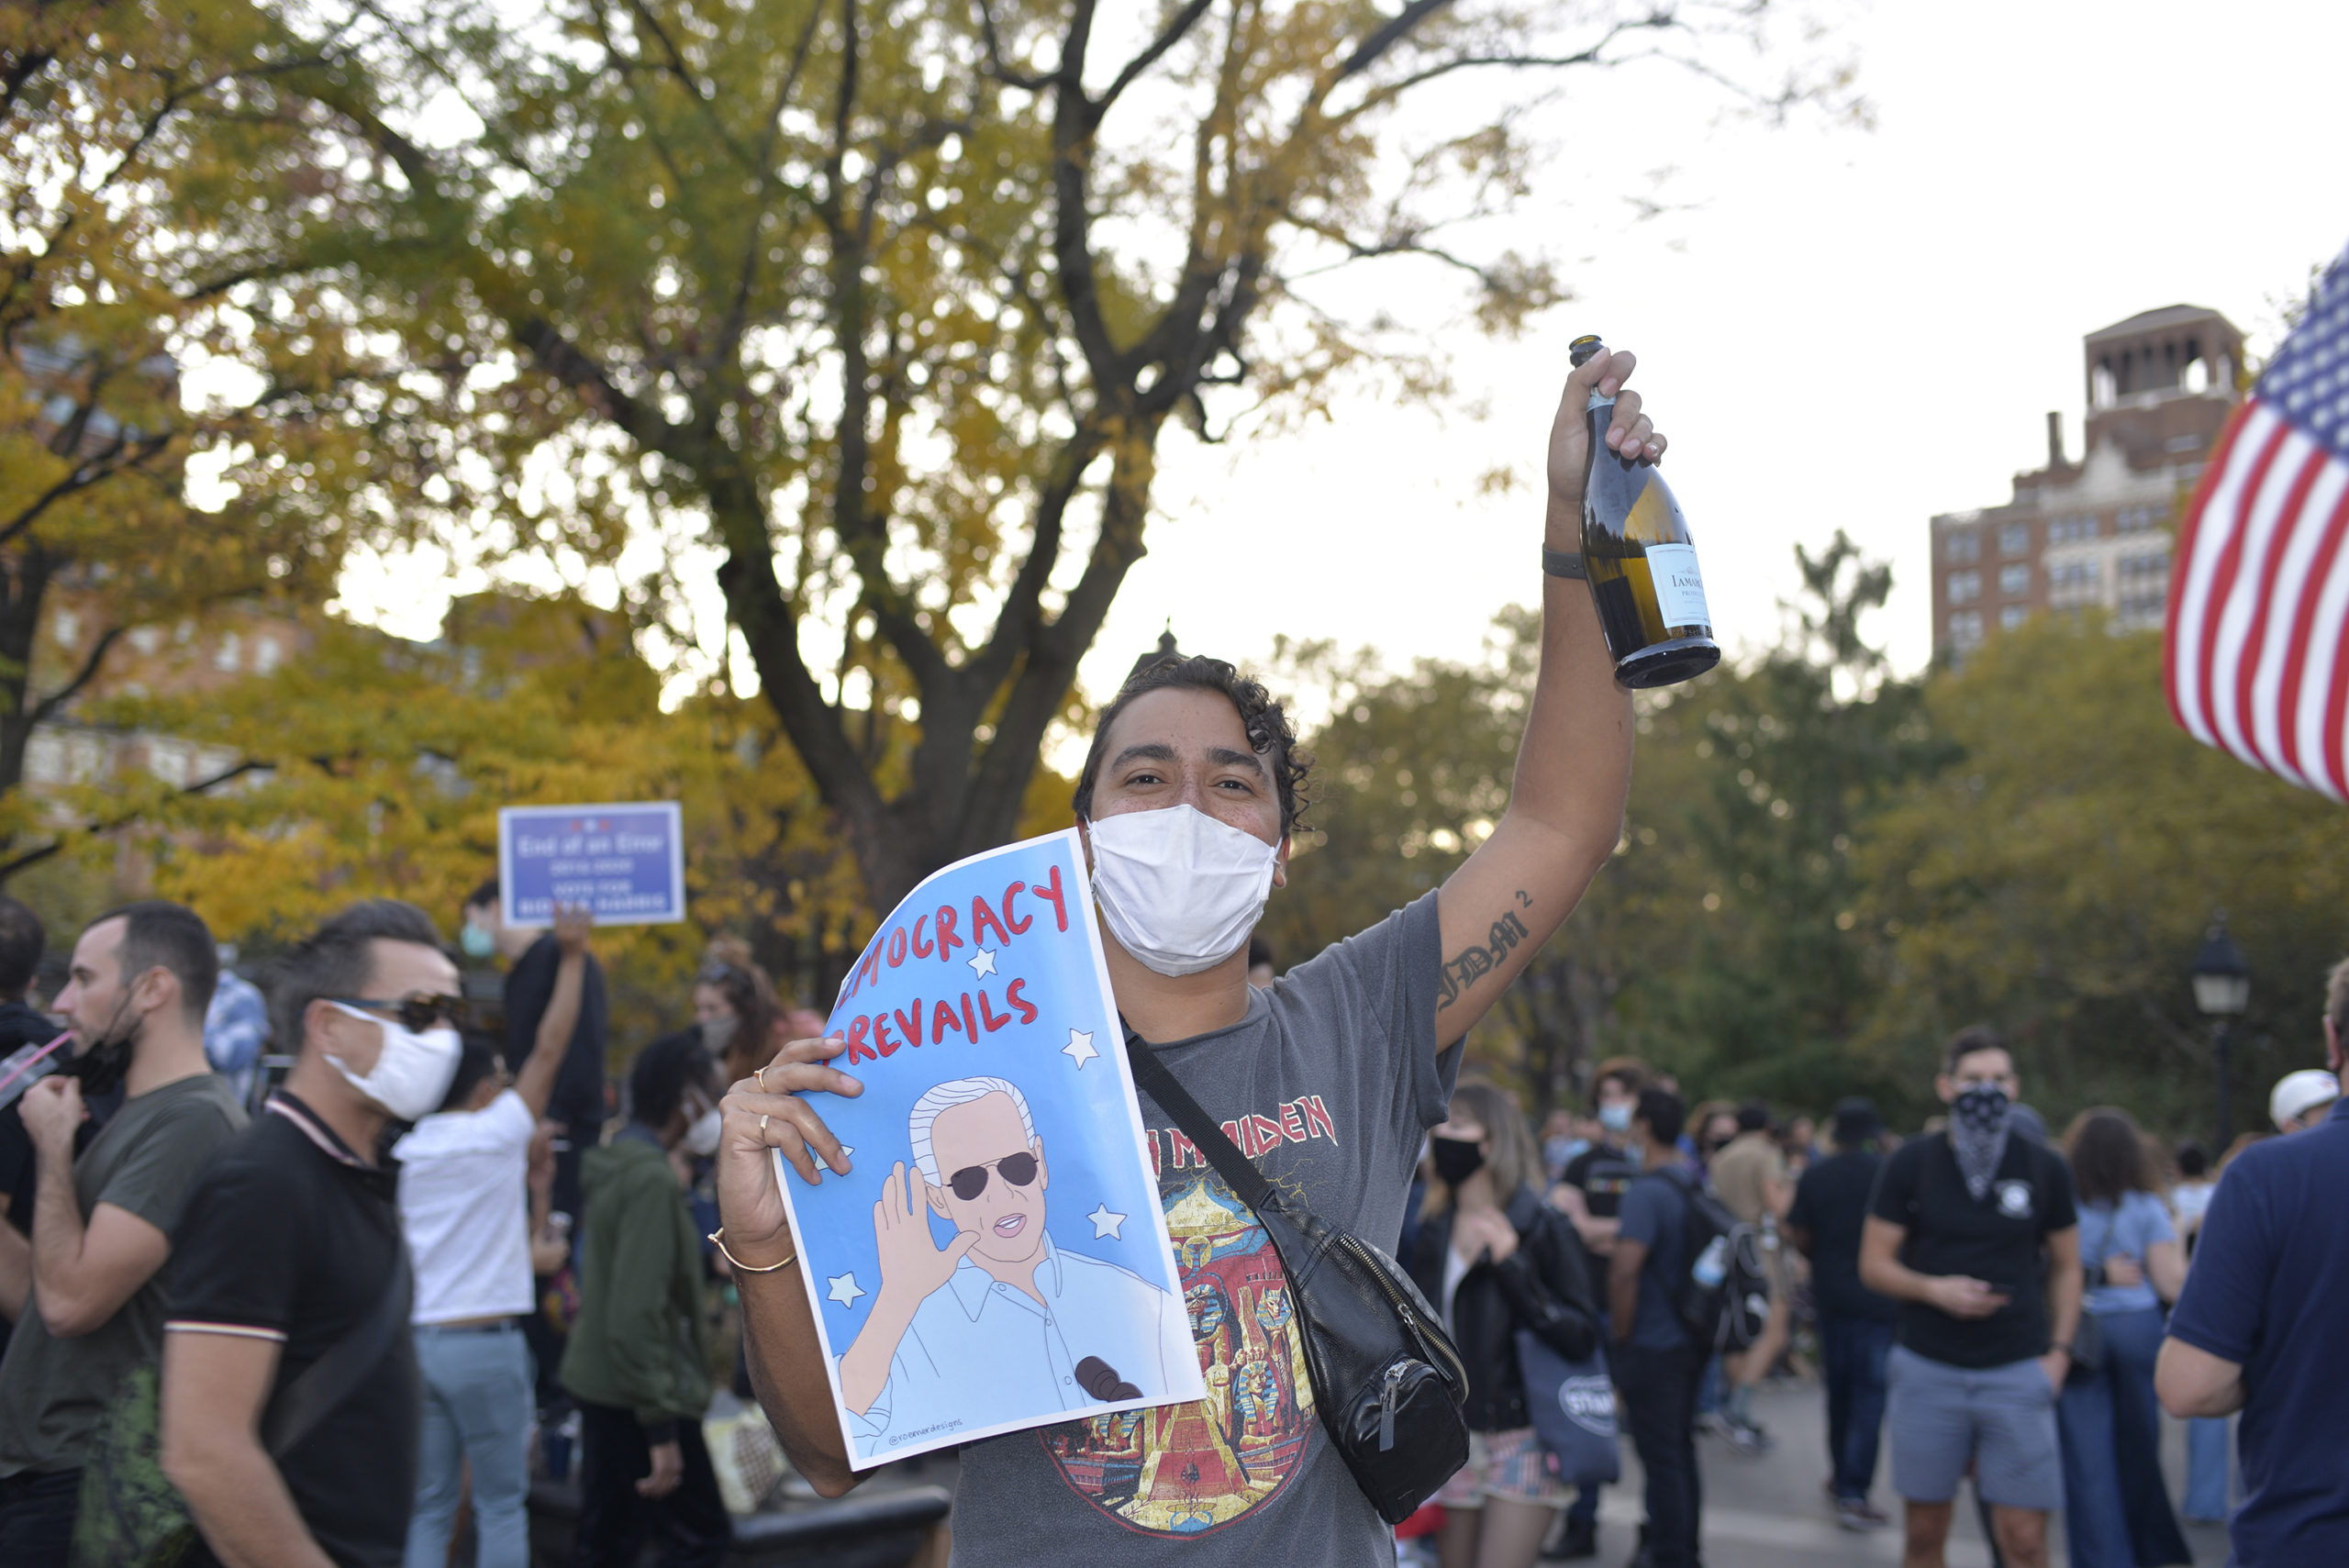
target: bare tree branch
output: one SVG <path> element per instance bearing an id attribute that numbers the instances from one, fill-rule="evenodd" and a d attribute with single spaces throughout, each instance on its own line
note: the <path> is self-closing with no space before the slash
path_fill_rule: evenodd
<path id="1" fill-rule="evenodd" d="M 1031 92 L 1040 92 L 1053 83 L 1054 77 L 1012 71 L 1004 64 L 989 0 L 976 0 L 983 39 L 989 63 L 989 74 L 999 82 Z"/>
<path id="2" fill-rule="evenodd" d="M 109 627 L 98 636 L 77 673 L 61 687 L 35 703 L 25 721 L 28 728 L 47 720 L 87 686 L 98 673 L 107 654 L 128 628 L 120 624 Z"/>
<path id="3" fill-rule="evenodd" d="M 1185 37 L 1212 6 L 1214 0 L 1190 0 L 1142 52 L 1126 64 L 1094 104 L 1092 114 L 1097 126 L 1108 110 L 1135 81 Z"/>
<path id="4" fill-rule="evenodd" d="M 273 762 L 250 759 L 215 775 L 180 787 L 176 793 L 181 798 L 199 796 L 247 774 L 273 770 Z M 61 837 L 0 862 L 0 885 L 14 875 L 62 851 L 69 840 Z M 133 811 L 110 818 L 94 819 L 83 824 L 81 832 L 94 836 L 117 831 L 139 820 L 145 813 Z"/>

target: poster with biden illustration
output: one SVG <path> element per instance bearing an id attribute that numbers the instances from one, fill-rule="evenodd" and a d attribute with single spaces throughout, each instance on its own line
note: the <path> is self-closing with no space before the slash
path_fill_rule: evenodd
<path id="1" fill-rule="evenodd" d="M 848 1048 L 831 1064 L 860 1080 L 863 1094 L 809 1096 L 847 1152 L 852 1169 L 809 1184 L 776 1157 L 852 1463 L 860 1468 L 1011 1430 L 1205 1396 L 1114 1005 L 1078 833 L 1071 829 L 968 858 L 929 877 L 883 923 L 843 984 L 827 1026 Z"/>

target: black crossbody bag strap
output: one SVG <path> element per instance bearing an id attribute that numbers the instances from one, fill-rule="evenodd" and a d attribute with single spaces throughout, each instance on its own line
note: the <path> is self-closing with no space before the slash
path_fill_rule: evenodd
<path id="1" fill-rule="evenodd" d="M 351 1396 L 393 1345 L 395 1335 L 406 1329 L 412 1304 L 413 1279 L 406 1240 L 398 1247 L 394 1275 L 368 1318 L 334 1344 L 271 1401 L 262 1422 L 263 1447 L 274 1458 L 283 1458 Z"/>
<path id="2" fill-rule="evenodd" d="M 1174 1123 L 1241 1202 L 1259 1213 L 1280 1205 L 1280 1199 L 1257 1167 L 1231 1141 L 1148 1047 L 1129 1031 L 1124 1044 L 1136 1084 L 1173 1118 Z"/>

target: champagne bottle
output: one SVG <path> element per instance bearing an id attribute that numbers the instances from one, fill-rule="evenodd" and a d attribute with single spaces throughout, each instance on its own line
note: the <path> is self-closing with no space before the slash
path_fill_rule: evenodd
<path id="1" fill-rule="evenodd" d="M 1581 547 L 1586 572 L 1620 684 L 1642 689 L 1687 681 L 1715 666 L 1721 654 L 1713 638 L 1696 550 L 1679 506 L 1653 464 L 1609 450 L 1604 439 L 1613 418 L 1614 399 L 1593 391 L 1585 415 L 1590 442 L 1584 484 Z M 1571 362 L 1577 367 L 1606 350 L 1597 336 L 1584 336 L 1571 344 Z"/>

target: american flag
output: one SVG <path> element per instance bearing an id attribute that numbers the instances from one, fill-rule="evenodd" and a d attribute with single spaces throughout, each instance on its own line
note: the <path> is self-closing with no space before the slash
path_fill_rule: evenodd
<path id="1" fill-rule="evenodd" d="M 2230 423 L 2181 527 L 2167 614 L 2164 679 L 2174 717 L 2197 739 L 2282 778 L 2341 800 L 2349 798 L 2349 251 L 2321 280 L 2305 317 L 2283 344 Z"/>

